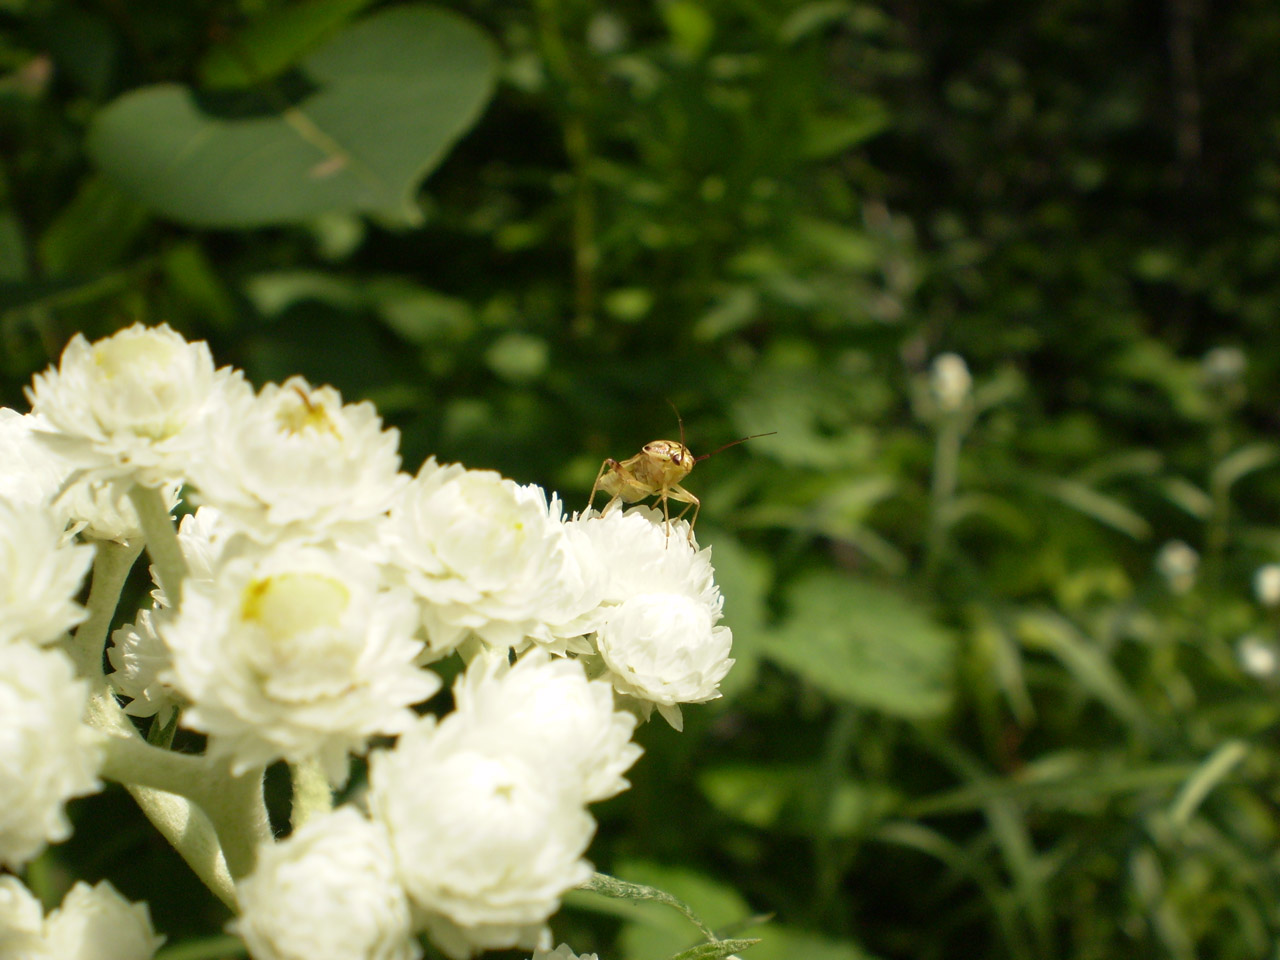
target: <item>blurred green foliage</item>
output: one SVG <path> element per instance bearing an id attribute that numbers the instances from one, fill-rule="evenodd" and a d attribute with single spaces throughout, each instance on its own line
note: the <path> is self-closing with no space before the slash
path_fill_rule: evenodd
<path id="1" fill-rule="evenodd" d="M 680 895 L 727 936 L 763 936 L 753 958 L 1254 958 L 1270 954 L 1279 932 L 1277 612 L 1251 596 L 1254 569 L 1280 559 L 1276 429 L 1280 354 L 1267 348 L 1280 313 L 1280 7 L 1197 2 L 726 0 L 462 0 L 446 15 L 412 4 L 317 0 L 218 0 L 214 2 L 6 0 L 0 8 L 0 401 L 23 408 L 21 387 L 77 329 L 96 337 L 133 321 L 170 322 L 261 382 L 299 372 L 375 402 L 402 434 L 409 469 L 430 453 L 550 486 L 579 508 L 601 461 L 681 428 L 696 453 L 749 433 L 778 432 L 701 463 L 687 485 L 704 500 L 699 539 L 712 546 L 739 662 L 719 703 L 688 711 L 684 735 L 650 724 L 631 792 L 600 807 L 599 868 Z M 172 943 L 216 935 L 222 920 L 119 794 L 82 801 L 79 816 L 116 818 L 110 852 L 74 840 L 35 867 L 51 891 L 70 878 L 109 876 L 130 896 L 147 896 Z M 607 960 L 658 960 L 690 944 L 693 930 L 657 909 L 574 895 L 556 933 Z M 174 168 L 168 111 L 178 90 L 213 145 Z M 975 386 L 957 407 L 930 390 L 929 365 L 944 350 L 967 357 Z M 414 17 L 420 27 L 369 40 L 369 24 Z M 407 38 L 436 52 L 419 60 L 375 45 Z M 256 124 L 252 151 L 217 124 Z M 1175 539 L 1195 548 L 1199 567 L 1176 569 Z M 380 63 L 403 72 L 391 84 L 365 74 Z M 443 22 L 459 37 L 431 48 Z M 155 893 L 155 872 L 183 878 Z"/>

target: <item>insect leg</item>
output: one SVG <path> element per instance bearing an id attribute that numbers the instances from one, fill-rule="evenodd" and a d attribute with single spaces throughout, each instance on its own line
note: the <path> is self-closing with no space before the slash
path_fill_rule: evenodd
<path id="1" fill-rule="evenodd" d="M 700 507 L 700 499 L 681 486 L 677 484 L 668 488 L 664 495 L 664 507 L 666 495 L 686 504 L 685 508 L 679 514 L 676 519 L 682 519 L 692 506 L 694 512 L 689 527 L 688 537 L 692 541 L 692 535 Z"/>

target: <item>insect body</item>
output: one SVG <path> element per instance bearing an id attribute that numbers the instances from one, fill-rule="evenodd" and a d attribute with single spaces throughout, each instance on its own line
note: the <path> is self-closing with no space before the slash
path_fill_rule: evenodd
<path id="1" fill-rule="evenodd" d="M 597 492 L 604 491 L 611 498 L 601 513 L 607 512 L 616 502 L 633 503 L 654 495 L 662 502 L 665 529 L 668 537 L 670 521 L 668 501 L 672 498 L 687 505 L 677 517 L 679 521 L 692 505 L 694 511 L 689 530 L 690 540 L 700 507 L 700 500 L 679 484 L 692 470 L 695 460 L 691 452 L 681 441 L 657 440 L 646 444 L 638 454 L 622 462 L 609 458 L 603 462 L 592 489 L 588 505 L 594 503 Z"/>
<path id="2" fill-rule="evenodd" d="M 695 463 L 712 455 L 708 454 L 695 458 L 683 441 L 683 425 L 681 421 L 681 441 L 656 440 L 646 444 L 638 454 L 621 462 L 610 458 L 603 462 L 591 491 L 589 506 L 594 503 L 597 493 L 603 491 L 611 497 L 601 513 L 606 513 L 616 502 L 633 503 L 651 496 L 658 498 L 662 505 L 666 537 L 670 532 L 669 499 L 687 504 L 675 519 L 682 519 L 692 506 L 694 512 L 690 521 L 688 536 L 691 541 L 700 506 L 700 500 L 680 485 L 691 471 Z M 745 440 L 772 434 L 760 434 L 734 441 L 718 449 L 713 454 Z"/>

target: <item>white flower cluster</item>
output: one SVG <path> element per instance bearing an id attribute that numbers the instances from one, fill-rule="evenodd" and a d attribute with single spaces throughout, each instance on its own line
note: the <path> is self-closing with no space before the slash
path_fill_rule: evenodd
<path id="1" fill-rule="evenodd" d="M 152 604 L 112 635 L 109 681 L 130 715 L 178 722 L 207 738 L 207 756 L 237 776 L 256 775 L 276 760 L 321 771 L 333 787 L 346 783 L 352 755 L 370 754 L 367 810 L 348 807 L 310 817 L 287 840 L 261 846 L 253 870 L 238 878 L 239 932 L 255 960 L 416 960 L 423 932 L 452 958 L 503 947 L 537 950 L 539 957 L 573 956 L 566 946 L 553 952 L 547 923 L 565 892 L 591 876 L 585 854 L 596 827 L 587 805 L 617 794 L 641 750 L 631 740 L 637 721 L 655 709 L 680 730 L 680 705 L 712 700 L 733 661 L 708 550 L 698 550 L 687 527 L 644 509 L 566 518 L 557 497 L 488 472 L 428 461 L 414 477 L 401 472 L 397 431 L 384 428 L 371 404 L 346 404 L 336 390 L 296 378 L 255 391 L 238 370 L 215 369 L 208 348 L 164 327 L 135 326 L 94 344 L 74 337 L 57 366 L 34 378 L 29 415 L 0 409 L 0 449 L 13 469 L 0 482 L 0 638 L 12 665 L 0 680 L 0 716 L 10 733 L 0 744 L 0 862 L 16 867 L 68 832 L 64 802 L 98 787 L 101 738 L 81 721 L 89 692 L 57 645 L 86 614 L 76 601 L 94 550 L 76 541 L 135 542 L 160 532 L 144 503 L 177 506 L 179 489 L 197 506 L 165 544 L 149 544 L 156 583 Z M 440 717 L 422 711 L 442 683 L 430 665 L 456 652 L 468 664 L 453 687 L 454 710 Z"/>
<path id="2" fill-rule="evenodd" d="M 122 897 L 108 881 L 92 886 L 79 881 L 68 891 L 61 905 L 46 917 L 39 902 L 17 877 L 0 875 L 0 956 L 8 960 L 151 960 L 165 939 L 154 931 L 146 904 L 132 903 Z"/>

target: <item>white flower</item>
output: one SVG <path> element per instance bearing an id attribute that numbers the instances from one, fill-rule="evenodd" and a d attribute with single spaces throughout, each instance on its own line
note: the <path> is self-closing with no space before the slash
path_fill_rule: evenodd
<path id="1" fill-rule="evenodd" d="M 60 907 L 49 914 L 45 922 L 45 936 L 51 956 L 64 960 L 150 960 L 165 940 L 154 931 L 146 903 L 132 903 L 121 896 L 109 882 L 103 881 L 92 887 L 83 882 L 77 882 L 65 896 Z"/>
<path id="2" fill-rule="evenodd" d="M 0 462 L 6 465 L 0 476 L 0 497 L 22 505 L 51 508 L 69 534 L 81 533 L 95 539 L 122 542 L 142 536 L 139 521 L 128 494 L 133 478 L 100 479 L 90 475 L 76 476 L 76 465 L 59 456 L 40 436 L 51 433 L 51 425 L 33 414 L 22 415 L 7 408 L 0 408 Z M 162 489 L 171 509 L 178 501 L 178 483 L 170 483 Z"/>
<path id="3" fill-rule="evenodd" d="M 608 671 L 607 676 L 620 693 L 637 699 L 646 718 L 653 707 L 677 730 L 683 727 L 678 704 L 703 702 L 720 696 L 717 686 L 734 662 L 728 657 L 733 636 L 727 627 L 718 626 L 723 603 L 710 560 L 710 549 L 698 550 L 683 522 L 675 523 L 668 539 L 660 513 L 650 508 L 634 508 L 625 512 L 612 511 L 602 517 L 591 514 L 570 524 L 591 542 L 595 561 L 605 575 L 604 604 L 593 615 L 601 624 L 594 640 Z"/>
<path id="4" fill-rule="evenodd" d="M 637 723 L 633 714 L 615 709 L 613 689 L 607 679 L 588 680 L 580 661 L 552 658 L 540 650 L 530 650 L 511 668 L 504 657 L 478 657 L 455 682 L 454 695 L 458 719 L 467 725 L 467 744 L 501 755 L 514 752 L 537 766 L 555 770 L 567 786 L 573 783 L 586 803 L 614 796 L 629 785 L 622 775 L 644 751 L 629 740 Z"/>
<path id="5" fill-rule="evenodd" d="M 599 583 L 594 570 L 581 564 L 565 533 L 558 500 L 547 501 L 545 491 L 535 485 L 520 486 L 492 471 L 467 470 L 456 464 L 442 466 L 429 459 L 393 508 L 388 525 L 391 557 L 409 585 L 424 602 L 423 617 L 433 652 L 449 652 L 471 632 L 495 648 L 524 647 L 530 638 L 562 652 L 568 641 L 593 629 L 578 619 L 597 606 Z"/>
<path id="6" fill-rule="evenodd" d="M 1217 387 L 1233 385 L 1242 379 L 1247 369 L 1247 357 L 1242 349 L 1232 346 L 1221 346 L 1210 349 L 1202 358 L 1201 367 L 1203 377 L 1209 385 Z"/>
<path id="7" fill-rule="evenodd" d="M 142 538 L 142 530 L 136 511 L 128 495 L 132 480 L 118 478 L 103 480 L 89 475 L 69 483 L 54 503 L 55 510 L 66 516 L 69 529 L 94 539 L 121 542 Z M 169 482 L 158 487 L 170 512 L 178 505 L 180 482 Z"/>
<path id="8" fill-rule="evenodd" d="M 416 960 L 422 952 L 411 935 L 409 903 L 395 876 L 393 856 L 383 828 L 369 821 L 353 808 L 345 807 L 308 821 L 284 841 L 261 846 L 254 872 L 236 885 L 241 914 L 229 929 L 243 937 L 254 960 Z"/>
<path id="9" fill-rule="evenodd" d="M 964 404 L 972 389 L 972 378 L 964 358 L 954 353 L 944 353 L 934 359 L 930 373 L 930 387 L 941 410 L 949 412 L 957 410 Z"/>
<path id="10" fill-rule="evenodd" d="M 127 475 L 150 487 L 182 478 L 187 465 L 208 443 L 208 415 L 224 402 L 223 391 L 240 375 L 215 369 L 206 343 L 189 343 L 165 324 L 151 329 L 138 324 L 91 344 L 79 333 L 65 347 L 58 366 L 36 376 L 27 392 L 34 413 L 47 422 L 53 432 L 40 435 L 67 461 L 99 478 Z"/>
<path id="11" fill-rule="evenodd" d="M 1241 667 L 1245 673 L 1257 678 L 1264 679 L 1274 678 L 1280 666 L 1280 652 L 1274 643 L 1254 634 L 1247 634 L 1237 642 L 1236 654 Z"/>
<path id="12" fill-rule="evenodd" d="M 1171 540 L 1162 545 L 1155 560 L 1157 570 L 1166 581 L 1171 591 L 1176 594 L 1186 594 L 1194 586 L 1199 567 L 1200 557 L 1194 549 L 1181 540 Z"/>
<path id="13" fill-rule="evenodd" d="M 92 547 L 63 542 L 61 527 L 48 509 L 32 509 L 0 499 L 0 646 L 21 639 L 42 643 L 53 642 L 85 618 L 86 613 L 75 600 L 95 554 Z"/>
<path id="14" fill-rule="evenodd" d="M 378 590 L 377 569 L 359 556 L 285 543 L 259 555 L 237 556 L 226 563 L 211 582 L 193 579 L 185 583 L 181 610 L 157 626 L 172 655 L 172 669 L 159 677 L 193 704 L 183 715 L 183 724 L 210 735 L 210 752 L 231 757 L 237 772 L 281 758 L 294 761 L 318 757 L 332 783 L 345 782 L 348 752 L 362 752 L 370 735 L 398 733 L 414 718 L 409 706 L 430 697 L 440 685 L 439 677 L 412 665 L 422 646 L 413 636 L 417 619 L 415 605 L 407 590 Z"/>
<path id="15" fill-rule="evenodd" d="M 1280 606 L 1280 564 L 1267 564 L 1258 568 L 1255 573 L 1253 582 L 1255 594 L 1259 602 L 1266 607 L 1273 607 Z"/>
<path id="16" fill-rule="evenodd" d="M 62 809 L 69 798 L 96 792 L 101 786 L 97 776 L 103 758 L 100 735 L 80 721 L 88 698 L 87 683 L 74 678 L 71 663 L 63 653 L 19 642 L 4 647 L 5 669 L 0 675 L 0 755 L 0 863 L 15 870 L 41 852 L 47 842 L 57 842 L 69 836 L 72 829 Z"/>
<path id="17" fill-rule="evenodd" d="M 0 464 L 4 465 L 0 473 L 0 497 L 10 502 L 30 506 L 47 506 L 60 491 L 67 472 L 65 466 L 35 435 L 38 419 L 6 407 L 0 407 Z"/>
<path id="18" fill-rule="evenodd" d="M 680 593 L 704 604 L 713 617 L 719 617 L 723 602 L 714 580 L 710 548 L 698 550 L 695 541 L 690 539 L 687 521 L 672 521 L 669 538 L 665 531 L 661 512 L 651 507 L 637 507 L 624 511 L 615 509 L 603 516 L 592 514 L 566 525 L 581 534 L 590 542 L 592 561 L 605 579 L 602 595 L 605 604 L 619 604 L 637 595 L 649 593 Z"/>
<path id="19" fill-rule="evenodd" d="M 612 612 L 597 636 L 599 651 L 610 672 L 612 682 L 619 691 L 655 705 L 664 718 L 679 731 L 683 724 L 677 704 L 704 702 L 721 696 L 717 687 L 734 662 L 729 656 L 733 636 L 727 627 L 716 626 L 705 605 L 681 594 L 659 593 L 634 596 Z"/>
<path id="20" fill-rule="evenodd" d="M 109 660 L 115 671 L 107 676 L 114 691 L 122 696 L 131 698 L 131 702 L 123 708 L 129 716 L 146 717 L 157 716 L 160 725 L 166 724 L 178 704 L 172 692 L 159 678 L 171 665 L 169 651 L 155 629 L 155 617 L 165 615 L 164 610 L 139 610 L 135 623 L 119 627 L 112 635 L 112 644 L 108 651 Z"/>
<path id="21" fill-rule="evenodd" d="M 46 948 L 44 940 L 44 916 L 41 904 L 15 875 L 0 875 L 0 956 L 6 960 L 55 960 Z"/>
<path id="22" fill-rule="evenodd" d="M 132 699 L 123 709 L 128 715 L 141 717 L 156 716 L 161 725 L 166 724 L 180 699 L 164 680 L 172 666 L 171 655 L 157 628 L 158 620 L 174 617 L 168 600 L 158 582 L 152 592 L 154 608 L 139 612 L 134 623 L 125 625 L 113 632 L 108 657 L 114 671 L 108 679 L 116 693 Z M 234 532 L 216 508 L 202 507 L 181 520 L 178 538 L 188 569 L 186 584 L 199 584 L 211 590 L 217 570 L 232 557 L 261 550 L 243 535 Z M 152 567 L 153 583 L 157 579 Z"/>
<path id="23" fill-rule="evenodd" d="M 561 944 L 554 950 L 548 951 L 538 949 L 530 960 L 598 960 L 597 954 L 576 954 L 567 944 Z"/>
<path id="24" fill-rule="evenodd" d="M 498 755 L 469 746 L 465 721 L 455 712 L 438 725 L 432 717 L 424 718 L 400 737 L 394 750 L 376 752 L 371 756 L 369 800 L 373 816 L 387 826 L 400 877 L 429 935 L 450 957 L 461 958 L 484 949 L 550 946 L 547 919 L 558 909 L 562 895 L 591 876 L 592 868 L 582 857 L 594 832 L 594 822 L 583 806 L 575 783 L 565 784 L 557 770 L 513 754 Z"/>
<path id="25" fill-rule="evenodd" d="M 190 469 L 200 502 L 218 507 L 235 526 L 264 542 L 293 536 L 317 539 L 337 535 L 349 540 L 372 539 L 379 519 L 408 478 L 399 473 L 398 430 L 385 430 L 371 402 L 344 405 L 340 393 L 330 386 L 313 387 L 300 377 L 289 378 L 283 385 L 267 384 L 256 396 L 247 388 L 236 391 L 217 421 L 209 449 Z"/>

